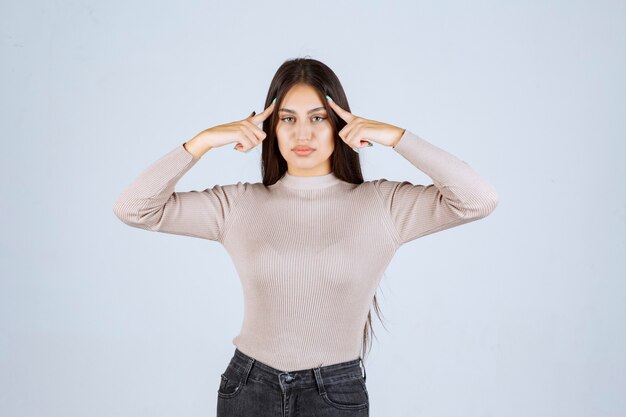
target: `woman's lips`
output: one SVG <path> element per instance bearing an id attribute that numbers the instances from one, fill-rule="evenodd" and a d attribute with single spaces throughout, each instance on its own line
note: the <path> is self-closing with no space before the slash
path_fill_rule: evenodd
<path id="1" fill-rule="evenodd" d="M 293 150 L 297 155 L 302 156 L 306 156 L 310 154 L 315 150 L 310 148 L 306 149 L 299 149 L 297 148 Z"/>

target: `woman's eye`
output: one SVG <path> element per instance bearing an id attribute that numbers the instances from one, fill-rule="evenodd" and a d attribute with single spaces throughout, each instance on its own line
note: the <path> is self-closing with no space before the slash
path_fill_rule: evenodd
<path id="1" fill-rule="evenodd" d="M 319 116 L 315 116 L 312 118 L 317 119 L 325 120 L 327 118 Z M 288 118 L 289 119 L 293 119 L 293 117 L 287 117 L 279 119 L 286 122 Z"/>

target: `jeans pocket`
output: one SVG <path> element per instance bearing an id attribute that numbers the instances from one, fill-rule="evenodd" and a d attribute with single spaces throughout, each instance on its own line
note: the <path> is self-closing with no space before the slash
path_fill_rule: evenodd
<path id="1" fill-rule="evenodd" d="M 242 374 L 230 365 L 228 367 L 220 377 L 221 378 L 219 387 L 217 393 L 219 397 L 226 399 L 232 398 L 238 395 L 242 391 L 243 387 L 243 374 Z"/>
<path id="2" fill-rule="evenodd" d="M 333 407 L 340 409 L 354 410 L 368 407 L 369 403 L 369 398 L 363 377 L 358 377 L 356 378 L 346 379 L 331 383 L 324 382 L 324 386 L 325 392 L 321 394 L 324 400 Z"/>

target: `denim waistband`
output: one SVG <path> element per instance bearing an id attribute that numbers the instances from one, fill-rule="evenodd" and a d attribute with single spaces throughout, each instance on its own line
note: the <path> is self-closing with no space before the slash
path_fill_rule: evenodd
<path id="1" fill-rule="evenodd" d="M 277 385 L 284 383 L 288 384 L 291 388 L 301 388 L 311 386 L 316 386 L 318 377 L 327 383 L 337 382 L 343 380 L 361 377 L 366 378 L 365 368 L 361 358 L 325 366 L 288 372 L 279 370 L 259 361 L 236 348 L 233 356 L 228 366 L 233 367 L 244 376 L 244 383 L 249 378 L 259 381 L 265 381 Z"/>

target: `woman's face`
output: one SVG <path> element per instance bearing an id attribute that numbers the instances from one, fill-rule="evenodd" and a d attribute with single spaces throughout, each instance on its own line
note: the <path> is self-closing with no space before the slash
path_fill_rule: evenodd
<path id="1" fill-rule="evenodd" d="M 297 176 L 317 176 L 331 173 L 330 157 L 334 150 L 334 139 L 332 127 L 329 121 L 327 112 L 315 89 L 305 84 L 297 84 L 288 91 L 278 110 L 278 122 L 276 128 L 276 133 L 279 149 L 283 157 L 287 161 L 289 174 Z M 300 147 L 307 147 L 313 150 L 306 153 L 295 152 Z"/>

